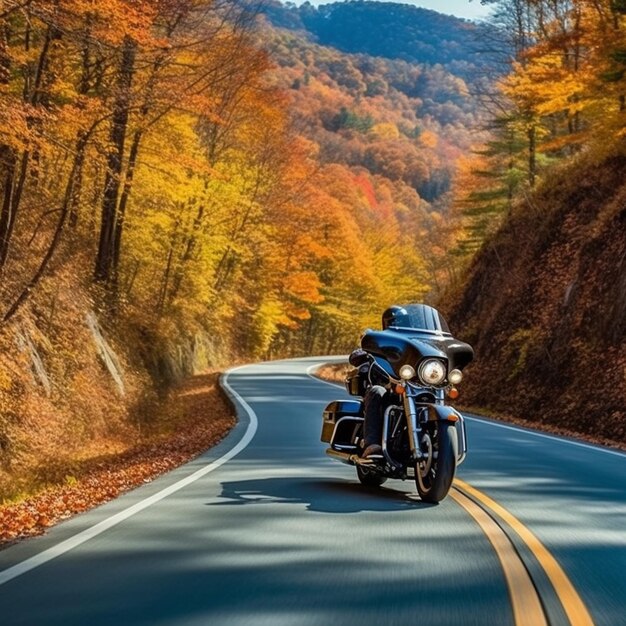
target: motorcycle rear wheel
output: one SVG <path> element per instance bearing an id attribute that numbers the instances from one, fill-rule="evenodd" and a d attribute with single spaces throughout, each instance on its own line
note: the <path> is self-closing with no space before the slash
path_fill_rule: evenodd
<path id="1" fill-rule="evenodd" d="M 380 487 L 386 482 L 387 478 L 379 474 L 372 472 L 357 465 L 356 468 L 358 478 L 361 483 L 362 484 L 367 487 Z"/>
<path id="2" fill-rule="evenodd" d="M 418 493 L 423 501 L 431 503 L 438 503 L 446 497 L 449 491 L 455 475 L 458 446 L 456 428 L 448 423 L 440 423 L 430 434 L 432 442 L 432 449 L 437 452 L 437 458 L 433 458 L 429 461 L 418 462 L 415 466 L 415 480 Z"/>

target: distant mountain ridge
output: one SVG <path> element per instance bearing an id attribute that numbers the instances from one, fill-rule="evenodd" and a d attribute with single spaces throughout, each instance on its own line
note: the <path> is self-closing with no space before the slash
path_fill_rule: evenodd
<path id="1" fill-rule="evenodd" d="M 298 7 L 290 3 L 285 4 L 271 0 L 261 10 L 273 25 L 286 29 L 307 31 L 317 43 L 350 53 L 363 53 L 373 56 L 404 60 L 411 63 L 442 64 L 455 73 L 465 75 L 478 63 L 482 63 L 487 59 L 478 60 L 476 50 L 481 26 L 469 21 L 406 4 L 365 0 L 358 0 L 326 4 L 316 7 L 307 2 Z"/>
<path id="2" fill-rule="evenodd" d="M 481 59 L 474 53 L 478 27 L 474 23 L 405 4 L 367 1 L 336 2 L 316 7 L 308 2 L 300 6 L 275 0 L 268 0 L 259 10 L 267 25 L 264 35 L 273 60 L 278 65 L 275 81 L 290 93 L 293 114 L 306 135 L 320 147 L 320 157 L 324 163 L 338 163 L 350 167 L 364 167 L 372 174 L 403 182 L 419 193 L 421 199 L 432 203 L 447 215 L 451 180 L 457 159 L 469 150 L 479 136 L 486 120 L 476 93 L 485 92 L 484 83 L 490 81 Z"/>

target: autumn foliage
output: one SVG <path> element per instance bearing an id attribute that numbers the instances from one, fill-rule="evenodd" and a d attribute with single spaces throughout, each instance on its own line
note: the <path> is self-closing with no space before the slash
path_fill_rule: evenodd
<path id="1" fill-rule="evenodd" d="M 587 151 L 593 151 L 599 159 L 624 138 L 626 123 L 626 4 L 620 0 L 542 0 L 536 1 L 488 0 L 493 10 L 486 39 L 500 61 L 501 77 L 484 97 L 484 102 L 491 115 L 491 136 L 486 142 L 473 145 L 473 158 L 467 160 L 459 171 L 455 194 L 457 209 L 462 216 L 458 252 L 468 260 L 511 211 L 516 199 L 551 178 L 555 164 L 566 162 Z"/>
<path id="2" fill-rule="evenodd" d="M 626 161 L 623 149 L 601 159 L 590 153 L 552 175 L 549 185 L 541 185 L 528 199 L 517 202 L 512 215 L 475 259 L 463 288 L 447 303 L 451 326 L 475 347 L 477 357 L 468 370 L 462 398 L 466 405 L 578 432 L 596 438 L 626 443 L 626 315 L 626 189 L 625 185 Z"/>
<path id="3" fill-rule="evenodd" d="M 48 476 L 48 484 L 42 480 L 44 487 L 37 495 L 26 500 L 0 505 L 0 545 L 28 536 L 39 534 L 55 523 L 107 501 L 176 467 L 218 442 L 235 423 L 230 403 L 224 398 L 217 384 L 218 375 L 213 373 L 194 377 L 173 389 L 160 408 L 157 423 L 141 442 L 90 459 L 76 460 L 69 464 L 63 459 L 50 460 L 45 472 L 58 471 L 61 475 L 54 481 Z"/>
<path id="4" fill-rule="evenodd" d="M 0 7 L 0 494 L 5 499 L 64 480 L 66 468 L 140 444 L 159 423 L 153 409 L 168 384 L 208 365 L 281 356 L 342 351 L 351 347 L 364 327 L 377 325 L 380 312 L 391 302 L 418 300 L 439 289 L 449 276 L 443 257 L 451 235 L 444 220 L 453 164 L 469 141 L 465 126 L 477 116 L 463 78 L 442 67 L 417 67 L 406 61 L 382 61 L 366 55 L 344 55 L 268 24 L 256 4 L 226 0 L 106 0 L 98 3 L 82 0 L 3 0 Z"/>

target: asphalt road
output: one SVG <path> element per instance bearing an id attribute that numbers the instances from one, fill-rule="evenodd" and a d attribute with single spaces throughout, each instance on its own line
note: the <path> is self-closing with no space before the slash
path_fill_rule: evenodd
<path id="1" fill-rule="evenodd" d="M 319 438 L 324 403 L 346 395 L 343 391 L 306 375 L 314 359 L 247 366 L 229 374 L 228 384 L 245 400 L 239 424 L 223 443 L 185 466 L 114 501 L 59 525 L 47 534 L 0 552 L 0 625 L 40 625 L 276 625 L 297 626 L 413 624 L 435 625 L 507 625 L 516 623 L 503 567 L 483 529 L 452 496 L 437 506 L 420 503 L 412 482 L 390 481 L 380 490 L 367 490 L 357 482 L 354 469 L 327 458 Z M 457 476 L 503 508 L 555 558 L 597 625 L 626 625 L 626 455 L 481 420 L 468 420 L 469 453 Z M 498 518 L 537 587 L 550 624 L 569 624 L 564 602 L 529 542 Z"/>

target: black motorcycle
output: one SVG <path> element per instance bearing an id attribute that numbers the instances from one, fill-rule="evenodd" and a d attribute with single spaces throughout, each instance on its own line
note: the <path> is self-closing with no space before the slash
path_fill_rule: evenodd
<path id="1" fill-rule="evenodd" d="M 462 370 L 473 359 L 473 349 L 467 344 L 453 338 L 445 321 L 437 310 L 427 305 L 390 306 L 383 315 L 383 331 L 365 331 L 361 339 L 361 349 L 350 354 L 350 364 L 356 367 L 345 380 L 347 391 L 360 399 L 333 401 L 324 409 L 321 441 L 330 444 L 326 452 L 329 456 L 356 467 L 358 478 L 366 486 L 380 486 L 389 478 L 403 479 L 414 478 L 421 500 L 437 503 L 446 497 L 453 481 L 457 465 L 463 462 L 467 452 L 467 440 L 463 416 L 446 402 L 447 398 L 453 399 L 459 396 L 455 386 L 462 381 Z M 374 384 L 385 387 L 381 453 L 363 458 L 364 396 Z"/>

